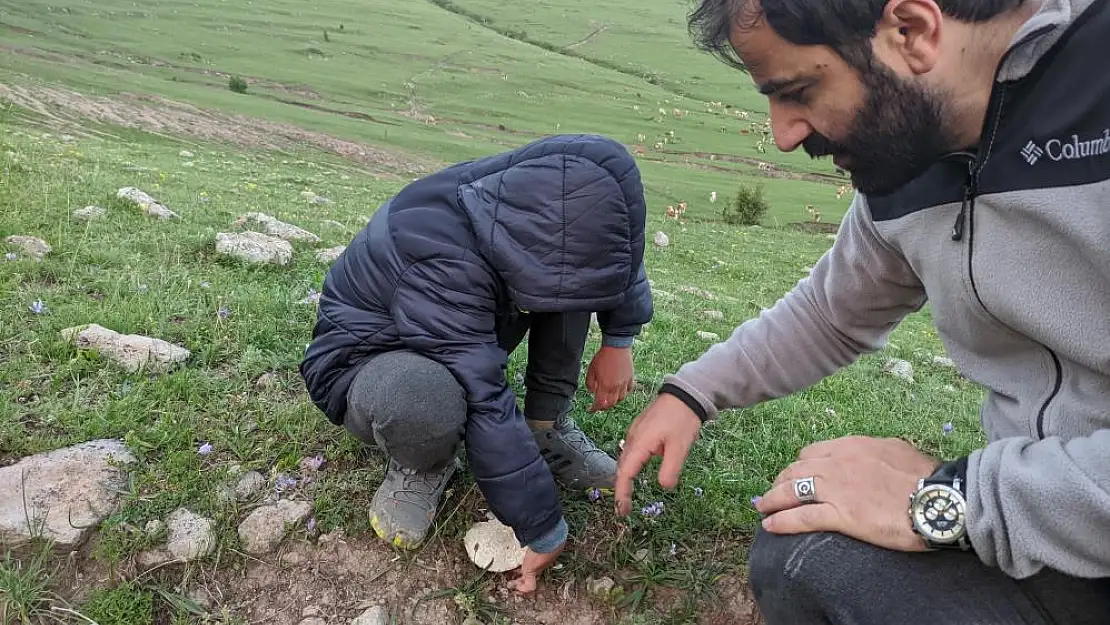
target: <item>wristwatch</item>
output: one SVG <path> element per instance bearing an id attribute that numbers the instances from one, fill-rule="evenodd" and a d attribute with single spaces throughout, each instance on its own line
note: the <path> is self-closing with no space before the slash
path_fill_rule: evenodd
<path id="1" fill-rule="evenodd" d="M 966 457 L 941 466 L 932 476 L 919 480 L 917 488 L 910 498 L 909 514 L 913 531 L 923 538 L 927 548 L 932 550 L 949 549 L 970 550 L 971 546 L 967 531 L 967 504 L 965 492 L 966 476 Z"/>

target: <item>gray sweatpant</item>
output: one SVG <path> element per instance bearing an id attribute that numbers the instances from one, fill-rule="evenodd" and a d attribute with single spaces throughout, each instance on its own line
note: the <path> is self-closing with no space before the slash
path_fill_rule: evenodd
<path id="1" fill-rule="evenodd" d="M 949 551 L 910 553 L 887 550 L 835 533 L 815 533 L 796 535 L 774 535 L 760 529 L 749 554 L 750 582 L 766 625 L 873 625 L 921 623 L 944 625 L 1104 625 L 1110 623 L 1110 579 L 1079 579 L 1048 570 L 1024 580 L 1011 579 L 997 569 L 988 568 L 972 553 Z"/>
<path id="2" fill-rule="evenodd" d="M 345 428 L 365 443 L 378 446 L 402 466 L 419 471 L 442 468 L 456 456 L 463 438 L 467 412 L 465 392 L 445 366 L 411 351 L 403 350 L 379 354 L 362 365 L 348 391 L 348 409 L 344 421 Z M 583 353 L 590 326 L 590 313 L 518 313 L 500 320 L 498 330 L 499 345 L 511 354 L 528 335 L 528 361 L 524 381 L 525 388 L 524 413 L 527 418 L 538 421 L 557 421 L 570 412 L 579 383 Z"/>

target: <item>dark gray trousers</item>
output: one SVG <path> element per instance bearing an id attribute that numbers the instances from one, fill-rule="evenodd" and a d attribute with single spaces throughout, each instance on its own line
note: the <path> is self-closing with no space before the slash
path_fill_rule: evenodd
<path id="1" fill-rule="evenodd" d="M 445 366 L 408 350 L 381 353 L 362 365 L 348 391 L 348 408 L 344 423 L 346 429 L 365 443 L 378 446 L 402 466 L 419 471 L 440 469 L 456 456 L 462 441 L 467 413 L 465 391 Z M 518 313 L 499 320 L 498 339 L 502 349 L 511 354 L 528 335 L 528 360 L 524 381 L 525 389 L 524 414 L 529 420 L 556 421 L 570 412 L 579 383 L 584 349 L 589 330 L 591 313 Z"/>
<path id="2" fill-rule="evenodd" d="M 1047 570 L 1022 581 L 1005 576 L 1000 570 L 987 567 L 972 553 L 946 551 L 915 553 L 889 551 L 836 533 L 816 533 L 787 536 L 774 535 L 760 529 L 749 554 L 750 580 L 754 594 L 767 625 L 864 625 L 924 623 L 943 625 L 1085 625 L 1110 624 L 1110 579 L 1078 579 Z"/>

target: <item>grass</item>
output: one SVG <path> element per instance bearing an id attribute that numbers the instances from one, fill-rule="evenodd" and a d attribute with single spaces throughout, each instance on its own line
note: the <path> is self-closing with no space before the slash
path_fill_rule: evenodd
<path id="1" fill-rule="evenodd" d="M 831 245 L 828 236 L 791 229 L 811 203 L 834 225 L 849 204 L 829 163 L 758 148 L 765 108 L 746 78 L 689 49 L 683 22 L 685 7 L 661 0 L 588 5 L 576 0 L 506 5 L 480 0 L 397 3 L 323 0 L 309 10 L 292 0 L 262 4 L 170 1 L 140 8 L 122 0 L 58 0 L 4 5 L 2 83 L 30 89 L 61 88 L 122 100 L 127 92 L 155 94 L 209 110 L 288 124 L 443 163 L 488 154 L 552 132 L 599 132 L 646 149 L 639 157 L 651 211 L 649 232 L 666 231 L 671 245 L 648 248 L 646 264 L 657 291 L 655 316 L 635 347 L 636 376 L 644 387 L 608 413 L 587 414 L 590 397 L 582 385 L 574 417 L 599 444 L 612 452 L 663 377 L 710 346 L 698 330 L 724 336 L 775 303 Z M 370 532 L 365 509 L 382 475 L 382 461 L 326 422 L 305 395 L 297 368 L 315 318 L 313 307 L 298 302 L 321 283 L 327 267 L 313 262 L 314 249 L 347 243 L 381 202 L 401 187 L 408 172 L 363 166 L 294 142 L 276 151 L 80 120 L 81 133 L 16 106 L 0 114 L 0 234 L 28 234 L 45 238 L 54 248 L 42 263 L 21 257 L 0 266 L 0 463 L 93 438 L 122 437 L 140 459 L 119 509 L 100 526 L 91 556 L 112 568 L 156 542 L 137 529 L 183 505 L 216 521 L 221 543 L 206 564 L 240 560 L 235 529 L 247 509 L 216 496 L 232 465 L 261 471 L 272 489 L 279 475 L 298 475 L 301 458 L 323 454 L 329 464 L 313 484 L 298 486 L 314 499 L 317 531 Z M 759 519 L 748 502 L 809 442 L 850 434 L 902 437 L 941 457 L 951 458 L 984 442 L 977 417 L 980 389 L 931 359 L 943 351 L 926 308 L 899 327 L 887 347 L 799 394 L 729 413 L 705 428 L 675 492 L 663 491 L 654 480 L 657 461 L 645 469 L 635 494 L 636 508 L 663 501 L 664 515 L 613 519 L 611 499 L 592 502 L 581 492 L 563 495 L 572 541 L 545 585 L 610 575 L 619 587 L 607 600 L 615 623 L 687 623 L 710 603 L 719 576 L 742 575 L 746 539 Z M 88 322 L 176 342 L 193 351 L 189 363 L 164 375 L 130 374 L 60 340 L 59 330 Z M 264 212 L 321 235 L 320 245 L 295 244 L 294 263 L 283 268 L 242 266 L 214 254 L 214 236 L 250 210 Z M 94 595 L 82 610 L 145 612 L 168 604 L 175 623 L 193 621 L 153 580 L 152 585 L 116 586 Z M 6 556 L 0 574 L 0 600 L 38 609 L 51 604 L 47 569 Z M 469 475 L 463 475 L 446 500 L 433 543 L 457 544 L 482 500 Z M 770 210 L 758 226 L 729 226 L 720 210 L 739 190 L 762 184 Z M 122 186 L 139 186 L 183 217 L 170 223 L 150 219 L 113 198 Z M 483 581 L 451 588 L 473 610 L 487 611 Z M 917 370 L 912 384 L 883 373 L 886 358 L 909 359 Z M 107 217 L 86 224 L 71 219 L 72 210 L 92 204 L 108 208 Z M 664 207 L 684 199 L 690 203 L 685 223 L 663 220 Z M 511 357 L 509 380 L 524 370 L 526 344 Z M 304 190 L 327 197 L 331 204 L 310 204 Z M 230 79 L 242 77 L 246 93 L 229 90 Z M 758 171 L 762 161 L 775 164 L 777 176 Z M 255 382 L 268 372 L 276 382 L 261 388 Z"/>

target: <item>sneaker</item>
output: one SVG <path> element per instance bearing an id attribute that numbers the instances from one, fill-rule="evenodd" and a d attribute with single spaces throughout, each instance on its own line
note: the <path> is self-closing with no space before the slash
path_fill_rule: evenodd
<path id="1" fill-rule="evenodd" d="M 403 467 L 391 458 L 384 478 L 371 503 L 370 522 L 377 535 L 384 540 L 401 549 L 412 549 L 418 547 L 425 539 L 434 519 L 440 502 L 447 485 L 457 469 L 457 460 L 450 463 L 441 471 L 419 472 Z"/>
<path id="2" fill-rule="evenodd" d="M 590 488 L 609 489 L 614 488 L 617 469 L 617 462 L 608 454 L 596 446 L 576 424 L 570 417 L 554 422 L 530 422 L 535 439 L 539 445 L 540 451 L 557 479 L 567 488 L 592 489 Z"/>

